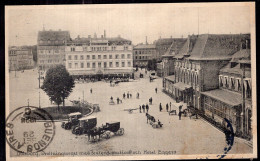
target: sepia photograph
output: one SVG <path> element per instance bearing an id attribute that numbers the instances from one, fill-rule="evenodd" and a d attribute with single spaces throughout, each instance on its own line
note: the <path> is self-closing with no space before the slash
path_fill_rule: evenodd
<path id="1" fill-rule="evenodd" d="M 256 67 L 255 2 L 228 3 L 189 3 L 121 4 L 63 5 L 45 5 L 5 6 L 5 40 L 6 122 L 5 126 L 6 148 L 6 156 L 8 160 L 83 160 L 113 160 L 174 159 L 202 159 L 257 158 Z"/>

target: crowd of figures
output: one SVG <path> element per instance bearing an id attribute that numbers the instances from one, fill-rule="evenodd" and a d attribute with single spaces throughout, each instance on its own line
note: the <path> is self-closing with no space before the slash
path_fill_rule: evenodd
<path id="1" fill-rule="evenodd" d="M 112 78 L 105 78 L 101 79 L 95 78 L 76 78 L 74 79 L 75 83 L 85 83 L 96 82 L 101 80 L 105 82 L 110 82 L 110 86 L 113 82 L 129 82 L 130 78 L 131 77 L 123 78 L 118 78 L 114 77 Z"/>

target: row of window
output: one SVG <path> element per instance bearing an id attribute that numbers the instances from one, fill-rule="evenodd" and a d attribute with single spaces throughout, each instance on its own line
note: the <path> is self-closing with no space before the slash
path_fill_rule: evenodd
<path id="1" fill-rule="evenodd" d="M 100 46 L 102 47 L 91 47 L 91 51 L 108 51 L 108 47 Z M 116 46 L 112 46 L 111 49 L 113 51 L 117 50 L 116 49 Z M 72 51 L 76 51 L 75 48 L 76 47 L 71 47 L 70 50 Z M 124 46 L 124 50 L 128 50 L 128 46 Z M 85 48 L 84 46 L 84 50 L 87 50 L 86 46 Z"/>
<path id="2" fill-rule="evenodd" d="M 39 50 L 40 52 L 39 53 L 53 53 L 52 50 Z M 54 50 L 54 53 L 59 53 L 61 51 L 57 50 Z M 44 51 L 45 51 L 46 52 L 44 52 Z"/>
<path id="3" fill-rule="evenodd" d="M 193 63 L 189 62 L 183 62 L 177 61 L 175 66 L 177 67 L 181 67 L 185 68 L 194 69 L 196 70 L 197 69 L 197 65 Z"/>
<path id="4" fill-rule="evenodd" d="M 68 68 L 79 68 L 79 64 L 80 64 L 80 68 L 92 68 L 96 68 L 96 62 L 90 63 L 86 63 L 86 65 L 86 67 L 84 62 L 83 62 L 79 63 L 74 63 L 74 67 L 72 67 L 73 63 L 68 63 Z M 104 67 L 105 68 L 109 67 L 113 67 L 113 62 L 105 62 L 101 63 L 103 62 L 98 62 L 97 64 L 99 68 Z M 121 67 L 126 67 L 125 62 L 121 62 Z M 119 62 L 115 62 L 115 67 L 120 67 L 119 64 Z M 129 60 L 127 64 L 129 68 L 130 66 L 131 68 L 131 63 Z M 91 63 L 92 65 L 91 67 L 90 67 Z M 102 65 L 103 63 L 103 66 Z"/>
<path id="5" fill-rule="evenodd" d="M 198 74 L 195 72 L 191 72 L 187 73 L 189 72 L 185 72 L 178 70 L 176 72 L 175 70 L 176 76 L 176 81 L 185 83 L 190 84 L 190 83 L 193 84 L 198 85 Z"/>
<path id="6" fill-rule="evenodd" d="M 149 50 L 148 51 L 136 51 L 134 52 L 137 55 L 137 54 L 151 54 L 153 51 Z M 155 51 L 155 50 L 154 51 Z"/>
<path id="7" fill-rule="evenodd" d="M 250 98 L 251 96 L 251 80 L 249 79 L 244 80 L 243 85 L 243 86 L 242 85 L 241 78 L 230 77 L 221 75 L 219 77 L 219 87 L 226 88 L 230 90 L 236 91 L 239 92 L 243 91 L 242 90 L 242 86 L 243 88 L 244 86 L 244 94 L 246 98 Z"/>
<path id="8" fill-rule="evenodd" d="M 84 55 L 80 55 L 79 58 L 80 60 L 84 60 Z M 78 60 L 78 55 L 74 55 L 74 59 L 73 60 Z M 121 54 L 121 59 L 125 59 L 125 54 Z M 73 55 L 69 55 L 68 58 L 68 60 L 72 60 L 72 56 Z M 116 54 L 115 57 L 115 59 L 119 59 L 119 54 Z M 85 59 L 86 58 L 88 60 L 90 59 L 90 55 L 86 55 Z M 131 58 L 131 54 L 127 54 L 127 58 L 129 59 Z M 102 57 L 101 55 L 97 55 L 97 59 L 101 59 Z M 103 59 L 107 59 L 108 58 L 107 55 L 103 55 Z M 92 55 L 91 59 L 92 57 L 92 59 L 96 59 L 96 55 Z M 109 55 L 109 59 L 113 59 L 113 55 Z"/>
<path id="9" fill-rule="evenodd" d="M 144 59 L 143 60 L 151 59 L 151 57 L 149 56 L 135 56 L 135 59 L 142 59 L 140 60 Z"/>
<path id="10" fill-rule="evenodd" d="M 50 60 L 40 60 L 41 65 L 42 64 L 47 63 L 60 63 L 62 61 L 58 60 L 52 60 L 48 59 Z"/>
<path id="11" fill-rule="evenodd" d="M 56 55 L 38 55 L 38 58 L 57 58 L 62 57 L 62 55 L 58 55 L 54 54 Z"/>

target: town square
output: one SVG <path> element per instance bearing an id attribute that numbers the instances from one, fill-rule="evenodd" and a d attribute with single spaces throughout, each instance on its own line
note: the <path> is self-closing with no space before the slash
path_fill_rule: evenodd
<path id="1" fill-rule="evenodd" d="M 157 5 L 117 6 L 101 5 L 63 8 L 40 10 L 25 7 L 14 13 L 11 6 L 7 15 L 14 18 L 19 12 L 22 19 L 15 22 L 9 22 L 10 30 L 15 30 L 9 37 L 6 68 L 7 74 L 7 105 L 6 140 L 11 149 L 10 156 L 79 156 L 174 156 L 203 155 L 203 158 L 223 158 L 227 155 L 236 155 L 253 154 L 255 146 L 255 117 L 254 96 L 253 61 L 255 52 L 253 48 L 252 27 L 249 20 L 251 6 L 236 5 L 230 8 L 224 5 L 201 7 L 178 7 L 171 5 L 159 4 L 164 10 L 158 10 Z M 15 31 L 19 24 L 25 24 Z M 234 18 L 233 13 L 240 15 Z M 162 20 L 160 16 L 168 17 Z M 157 27 L 147 27 L 152 24 Z M 85 18 L 81 23 L 80 17 Z M 30 24 L 38 21 L 37 25 Z M 27 31 L 30 25 L 31 32 Z M 217 14 L 220 9 L 222 14 Z M 41 22 L 40 17 L 44 17 Z"/>

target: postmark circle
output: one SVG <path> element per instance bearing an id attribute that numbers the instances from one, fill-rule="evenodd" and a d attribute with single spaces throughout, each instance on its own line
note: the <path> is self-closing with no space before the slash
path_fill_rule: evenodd
<path id="1" fill-rule="evenodd" d="M 12 149 L 18 152 L 23 153 L 36 153 L 42 151 L 47 148 L 47 147 L 52 141 L 55 135 L 55 124 L 53 120 L 51 115 L 43 109 L 37 107 L 31 106 L 24 106 L 16 109 L 9 114 L 6 120 L 5 128 L 6 132 L 6 141 Z"/>

